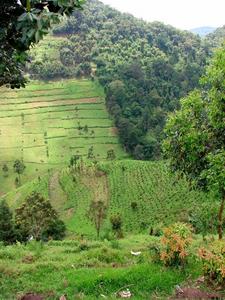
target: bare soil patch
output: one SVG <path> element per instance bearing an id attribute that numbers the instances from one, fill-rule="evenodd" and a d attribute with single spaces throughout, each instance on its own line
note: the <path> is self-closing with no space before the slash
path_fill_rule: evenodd
<path id="1" fill-rule="evenodd" d="M 196 288 L 182 288 L 181 291 L 176 291 L 176 293 L 175 297 L 170 298 L 170 300 L 175 299 L 222 299 L 220 300 L 224 299 L 221 295 L 214 293 L 210 293 L 200 290 Z"/>
<path id="2" fill-rule="evenodd" d="M 41 295 L 30 293 L 28 293 L 21 298 L 19 299 L 22 300 L 44 300 L 44 297 Z"/>
<path id="3" fill-rule="evenodd" d="M 177 286 L 176 288 L 173 296 L 169 298 L 169 300 L 182 299 L 216 299 L 220 300 L 225 299 L 225 295 L 215 291 L 215 288 L 211 287 L 206 284 L 204 276 L 203 276 L 194 281 L 190 281 L 185 284 L 185 286 L 181 287 Z"/>

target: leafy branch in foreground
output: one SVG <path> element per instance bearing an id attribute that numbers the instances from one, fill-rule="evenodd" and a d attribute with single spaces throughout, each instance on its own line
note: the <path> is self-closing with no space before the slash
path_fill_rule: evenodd
<path id="1" fill-rule="evenodd" d="M 65 15 L 67 16 L 71 15 L 76 8 L 81 9 L 84 0 L 9 0 L 0 5 L 0 22 L 1 26 L 0 31 L 0 86 L 8 84 L 13 88 L 18 88 L 25 85 L 26 81 L 23 73 L 25 65 L 28 60 L 28 56 L 26 52 L 28 50 L 35 44 L 39 42 L 48 32 L 52 25 L 59 22 L 61 16 Z"/>

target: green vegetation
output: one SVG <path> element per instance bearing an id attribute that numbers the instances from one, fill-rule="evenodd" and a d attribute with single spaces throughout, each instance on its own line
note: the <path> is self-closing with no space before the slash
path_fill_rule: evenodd
<path id="1" fill-rule="evenodd" d="M 158 241 L 158 239 L 144 235 L 131 236 L 116 243 L 113 241 L 93 241 L 77 240 L 51 241 L 46 244 L 43 244 L 32 241 L 25 245 L 21 244 L 5 247 L 0 247 L 0 287 L 1 291 L 0 296 L 1 300 L 13 300 L 27 292 L 36 292 L 45 295 L 46 299 L 58 299 L 62 294 L 66 294 L 69 299 L 101 299 L 103 294 L 111 299 L 116 299 L 115 293 L 124 289 L 129 288 L 133 295 L 132 299 L 138 300 L 158 297 L 165 300 L 167 295 L 173 293 L 175 285 L 180 284 L 188 278 L 196 278 L 200 273 L 200 266 L 198 262 L 194 260 L 190 260 L 190 264 L 185 270 L 179 269 L 168 269 L 162 265 L 156 264 L 151 261 L 151 254 L 149 250 L 149 245 Z M 136 257 L 131 255 L 130 250 L 137 251 L 142 250 L 141 256 Z"/>
<path id="2" fill-rule="evenodd" d="M 207 59 L 211 53 L 211 43 L 203 40 L 199 37 L 186 31 L 182 31 L 158 22 L 150 23 L 138 20 L 130 15 L 123 14 L 95 0 L 88 0 L 84 5 L 84 11 L 75 11 L 73 15 L 53 29 L 53 35 L 42 42 L 40 46 L 31 52 L 32 63 L 29 67 L 29 72 L 33 78 L 46 79 L 88 76 L 92 78 L 97 77 L 106 90 L 106 102 L 108 110 L 114 118 L 120 138 L 127 152 L 137 159 L 149 159 L 158 158 L 161 153 L 160 145 L 163 137 L 162 131 L 167 113 L 179 107 L 179 98 L 185 96 L 189 91 L 198 86 L 198 81 L 203 72 Z M 45 54 L 48 48 L 48 60 Z"/>
<path id="3" fill-rule="evenodd" d="M 23 299 L 24 293 L 31 292 L 42 294 L 45 299 L 71 299 L 115 299 L 122 292 L 132 293 L 132 299 L 166 299 L 174 293 L 174 286 L 186 296 L 180 286 L 201 284 L 196 279 L 204 274 L 203 288 L 211 290 L 209 283 L 223 289 L 225 276 L 224 261 L 224 241 L 221 236 L 224 225 L 225 186 L 224 119 L 225 54 L 224 49 L 218 50 L 200 83 L 200 78 L 214 47 L 222 43 L 224 28 L 219 29 L 204 39 L 194 35 L 157 22 L 148 23 L 126 14 L 122 14 L 96 0 L 88 0 L 84 12 L 76 10 L 70 19 L 63 19 L 61 24 L 29 54 L 32 63 L 25 67 L 32 82 L 23 90 L 0 89 L 0 293 L 0 300 Z M 72 0 L 37 1 L 33 0 L 10 1 L 3 8 L 5 19 L 0 35 L 3 40 L 0 64 L 0 85 L 7 83 L 14 88 L 25 84 L 22 70 L 28 57 L 24 52 L 45 35 L 51 24 L 63 11 L 68 15 L 84 1 Z M 164 149 L 170 161 L 161 160 L 161 143 L 164 138 L 163 128 L 168 116 L 172 112 L 166 124 Z M 217 231 L 220 239 L 219 244 L 214 242 Z M 7 13 L 9 9 L 13 10 L 12 15 Z"/>
<path id="4" fill-rule="evenodd" d="M 5 200 L 2 200 L 0 203 L 0 242 L 2 242 L 5 244 L 9 244 L 15 241 L 15 236 L 13 220 L 13 216 L 8 205 Z"/>
<path id="5" fill-rule="evenodd" d="M 113 149 L 117 158 L 121 158 L 126 156 L 119 143 L 113 123 L 109 118 L 105 107 L 103 90 L 98 83 L 83 79 L 84 80 L 71 80 L 46 83 L 40 82 L 32 82 L 24 90 L 12 91 L 2 88 L 0 98 L 0 171 L 1 169 L 0 179 L 1 187 L 0 192 L 0 196 L 15 187 L 14 184 L 15 177 L 14 170 L 19 174 L 19 178 L 24 183 L 47 172 L 47 170 L 68 165 L 73 155 L 78 155 L 84 158 L 88 155 L 89 148 L 93 146 L 92 153 L 92 160 L 105 160 L 108 156 L 108 151 Z M 21 174 L 22 169 L 12 167 L 21 166 L 22 161 L 26 168 Z"/>
<path id="6" fill-rule="evenodd" d="M 24 77 L 24 71 L 26 62 L 29 61 L 27 51 L 36 43 L 45 36 L 54 23 L 58 23 L 62 15 L 70 16 L 75 9 L 80 9 L 83 2 L 83 0 L 72 0 L 56 1 L 46 0 L 48 1 L 24 0 L 18 1 L 10 0 L 1 4 L 0 8 L 1 22 L 0 38 L 1 44 L 0 71 L 0 86 L 8 84 L 13 88 L 18 88 L 25 85 L 26 81 Z"/>
<path id="7" fill-rule="evenodd" d="M 225 102 L 225 93 L 224 89 L 225 83 L 225 45 L 216 52 L 213 59 L 206 72 L 206 76 L 202 79 L 202 83 L 205 85 L 205 89 L 193 91 L 190 95 L 181 101 L 181 109 L 170 116 L 165 130 L 167 137 L 164 144 L 165 152 L 170 159 L 171 168 L 185 175 L 192 181 L 198 184 L 198 186 L 216 192 L 221 202 L 220 208 L 218 214 L 218 231 L 219 239 L 222 239 L 223 228 L 224 224 L 225 190 Z"/>
<path id="8" fill-rule="evenodd" d="M 109 236 L 113 233 L 111 221 L 111 217 L 120 215 L 122 223 L 122 231 L 125 235 L 128 233 L 148 233 L 152 232 L 157 234 L 163 226 L 179 221 L 191 223 L 195 228 L 203 230 L 207 233 L 215 233 L 217 224 L 216 218 L 219 201 L 215 199 L 214 195 L 208 193 L 200 192 L 194 189 L 190 189 L 189 183 L 184 179 L 178 179 L 176 175 L 171 174 L 163 162 L 144 162 L 128 160 L 123 160 L 119 161 L 114 161 L 94 163 L 80 161 L 76 167 L 65 169 L 61 171 L 56 171 L 32 182 L 28 183 L 14 191 L 7 194 L 5 198 L 13 209 L 21 205 L 26 197 L 34 190 L 42 194 L 45 198 L 49 198 L 54 208 L 58 211 L 59 215 L 66 224 L 69 236 L 76 234 L 86 236 L 90 238 L 96 237 L 95 225 L 89 219 L 88 214 L 92 201 L 97 201 L 101 200 L 107 207 L 106 218 L 101 227 L 100 237 Z M 210 215 L 197 213 L 208 203 L 213 209 Z M 136 204 L 135 209 L 131 208 L 134 201 Z M 216 225 L 211 226 L 212 223 Z"/>
<path id="9" fill-rule="evenodd" d="M 15 225 L 18 235 L 17 240 L 26 242 L 30 238 L 37 240 L 52 238 L 56 240 L 61 239 L 65 237 L 65 226 L 62 222 L 58 217 L 57 212 L 53 208 L 49 200 L 47 200 L 39 194 L 34 192 L 26 198 L 24 202 L 20 207 L 16 209 L 15 218 Z M 61 226 L 61 231 L 58 232 L 58 230 Z M 55 226 L 55 232 L 53 231 Z"/>

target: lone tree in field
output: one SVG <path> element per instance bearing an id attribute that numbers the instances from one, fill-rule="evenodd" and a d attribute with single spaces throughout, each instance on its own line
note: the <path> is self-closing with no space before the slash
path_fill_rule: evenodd
<path id="1" fill-rule="evenodd" d="M 2 169 L 4 175 L 2 176 L 7 177 L 8 175 L 8 173 L 9 169 L 7 165 L 8 164 L 4 164 L 2 168 Z"/>
<path id="2" fill-rule="evenodd" d="M 13 219 L 12 213 L 10 210 L 8 205 L 5 200 L 1 200 L 3 201 L 0 201 L 0 241 L 4 242 L 5 244 L 9 244 L 13 242 L 15 239 L 15 235 Z"/>
<path id="3" fill-rule="evenodd" d="M 62 236 L 64 236 L 65 230 L 65 226 L 62 225 L 62 221 L 59 220 L 57 213 L 53 208 L 49 200 L 47 200 L 39 194 L 34 192 L 28 196 L 22 206 L 16 209 L 15 220 L 16 227 L 21 236 L 21 240 L 28 240 L 29 236 L 33 236 L 37 240 L 42 239 L 44 235 L 46 238 L 46 233 L 51 232 L 52 236 L 54 233 L 54 223 L 57 228 L 57 235 L 59 230 L 63 230 Z"/>
<path id="4" fill-rule="evenodd" d="M 107 208 L 104 202 L 100 200 L 98 201 L 93 201 L 91 202 L 88 214 L 89 219 L 90 219 L 95 226 L 97 233 L 97 237 L 99 237 L 101 227 L 103 224 L 105 217 L 106 219 L 106 214 Z"/>
<path id="5" fill-rule="evenodd" d="M 26 167 L 23 162 L 22 160 L 16 160 L 14 163 L 13 167 L 16 174 L 17 172 L 19 181 L 18 183 L 21 184 L 21 173 L 22 175 Z"/>
<path id="6" fill-rule="evenodd" d="M 78 162 L 80 159 L 80 155 L 73 155 L 70 160 L 70 167 L 75 167 L 76 170 Z"/>
<path id="7" fill-rule="evenodd" d="M 0 86 L 3 85 L 8 84 L 13 88 L 18 88 L 25 85 L 26 81 L 23 74 L 26 62 L 28 61 L 28 54 L 25 52 L 30 49 L 33 45 L 39 42 L 48 32 L 52 25 L 59 22 L 62 15 L 71 15 L 75 9 L 80 9 L 85 0 L 8 0 L 6 1 L 1 1 L 0 10 L 0 22 L 1 26 L 0 31 Z"/>
<path id="8" fill-rule="evenodd" d="M 111 149 L 107 151 L 107 159 L 110 160 L 114 160 L 116 157 L 114 149 Z"/>
<path id="9" fill-rule="evenodd" d="M 224 218 L 223 214 L 225 202 L 225 44 L 222 49 L 218 50 L 212 60 L 210 65 L 207 69 L 206 74 L 201 83 L 205 85 L 205 90 L 200 91 L 196 90 L 192 92 L 189 96 L 181 100 L 181 109 L 170 116 L 165 129 L 166 137 L 164 144 L 164 149 L 167 156 L 169 158 L 172 169 L 186 175 L 191 181 L 195 181 L 201 188 L 213 189 L 221 199 L 221 203 L 218 215 L 218 231 L 219 239 L 222 239 L 222 235 Z"/>
<path id="10" fill-rule="evenodd" d="M 92 146 L 88 149 L 87 158 L 89 159 L 93 159 L 94 157 L 94 147 Z"/>

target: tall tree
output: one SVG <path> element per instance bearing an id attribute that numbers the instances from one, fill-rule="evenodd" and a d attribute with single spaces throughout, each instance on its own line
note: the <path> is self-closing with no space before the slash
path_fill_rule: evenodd
<path id="1" fill-rule="evenodd" d="M 21 240 L 27 240 L 28 236 L 33 236 L 35 240 L 39 240 L 49 232 L 51 232 L 52 237 L 54 233 L 54 228 L 53 224 L 60 225 L 61 229 L 65 231 L 65 226 L 61 226 L 61 221 L 59 222 L 57 213 L 53 208 L 50 202 L 43 197 L 39 193 L 34 192 L 28 196 L 22 206 L 16 209 L 15 219 L 15 223 L 17 228 L 21 235 Z M 57 235 L 59 234 L 58 232 L 59 228 L 57 228 Z"/>
<path id="2" fill-rule="evenodd" d="M 0 85 L 9 84 L 12 88 L 24 86 L 26 82 L 23 75 L 23 71 L 28 58 L 26 51 L 30 49 L 33 44 L 38 43 L 41 38 L 48 33 L 53 24 L 59 22 L 61 15 L 71 15 L 75 8 L 80 8 L 84 0 L 9 0 L 5 1 L 1 1 L 0 10 L 0 22 L 1 26 L 0 31 L 0 47 L 1 51 L 0 60 Z"/>
<path id="3" fill-rule="evenodd" d="M 16 174 L 17 172 L 19 179 L 19 184 L 21 184 L 21 173 L 22 175 L 26 167 L 22 160 L 16 160 L 14 163 L 13 167 Z"/>
<path id="4" fill-rule="evenodd" d="M 101 227 L 105 218 L 106 218 L 106 212 L 107 208 L 104 202 L 100 200 L 96 201 L 93 201 L 91 202 L 88 214 L 89 219 L 92 221 L 95 226 L 97 233 L 97 237 L 99 237 Z"/>
<path id="5" fill-rule="evenodd" d="M 223 214 L 225 202 L 225 88 L 225 45 L 215 53 L 210 65 L 207 69 L 206 74 L 201 81 L 205 88 L 200 91 L 195 91 L 181 101 L 181 109 L 170 116 L 165 129 L 166 137 L 164 144 L 164 149 L 166 154 L 170 159 L 171 168 L 184 174 L 191 180 L 196 182 L 200 187 L 208 189 L 214 189 L 217 193 L 221 200 L 221 205 L 218 214 L 218 231 L 219 239 L 222 239 L 223 218 Z"/>
<path id="6" fill-rule="evenodd" d="M 10 210 L 8 205 L 5 200 L 1 200 L 3 201 L 0 201 L 0 241 L 2 241 L 6 244 L 9 244 L 13 242 L 15 238 L 15 233 L 14 229 L 13 216 L 11 211 Z"/>

